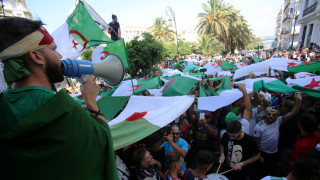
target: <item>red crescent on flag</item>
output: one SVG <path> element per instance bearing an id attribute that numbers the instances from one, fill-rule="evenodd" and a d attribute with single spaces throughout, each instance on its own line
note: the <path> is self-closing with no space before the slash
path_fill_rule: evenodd
<path id="1" fill-rule="evenodd" d="M 111 54 L 107 51 L 103 51 L 99 54 L 103 54 L 102 53 L 106 55 L 107 55 Z"/>
<path id="2" fill-rule="evenodd" d="M 135 121 L 139 119 L 144 117 L 147 113 L 148 112 L 135 112 L 135 113 L 128 117 L 125 121 Z"/>
<path id="3" fill-rule="evenodd" d="M 84 42 L 83 49 L 79 52 L 81 52 L 85 49 L 87 44 L 89 41 L 79 32 L 75 30 L 70 30 L 69 33 L 69 35 L 74 34 L 78 35 Z"/>
<path id="4" fill-rule="evenodd" d="M 168 88 L 176 79 L 177 78 L 174 78 L 170 79 L 170 81 L 161 92 L 162 92 Z"/>
<path id="5" fill-rule="evenodd" d="M 221 60 L 217 60 L 219 61 L 215 61 L 217 62 L 211 65 L 215 67 L 213 68 L 217 68 L 222 64 Z M 217 63 L 219 64 L 216 64 Z"/>

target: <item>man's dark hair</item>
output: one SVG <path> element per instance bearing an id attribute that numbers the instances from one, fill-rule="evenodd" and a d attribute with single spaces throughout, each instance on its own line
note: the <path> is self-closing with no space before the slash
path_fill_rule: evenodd
<path id="1" fill-rule="evenodd" d="M 41 21 L 35 21 L 24 18 L 16 17 L 9 17 L 1 19 L 0 20 L 0 53 L 8 47 L 19 41 L 28 35 L 40 28 L 43 24 Z"/>
<path id="2" fill-rule="evenodd" d="M 302 130 L 308 133 L 313 133 L 317 130 L 318 124 L 318 123 L 314 115 L 305 113 L 301 115 L 299 119 L 300 126 Z"/>
<path id="3" fill-rule="evenodd" d="M 214 160 L 214 154 L 211 152 L 207 150 L 202 150 L 198 152 L 196 156 L 196 165 L 197 169 L 204 171 L 205 170 L 212 164 L 213 164 Z"/>
<path id="4" fill-rule="evenodd" d="M 179 131 L 180 129 L 180 128 L 178 124 L 174 123 L 171 125 L 171 129 L 174 127 L 178 127 Z"/>
<path id="5" fill-rule="evenodd" d="M 291 175 L 297 180 L 308 180 L 313 179 L 317 177 L 319 178 L 320 172 L 319 174 L 320 164 L 317 160 L 312 159 L 300 158 L 295 161 L 292 168 Z"/>
<path id="6" fill-rule="evenodd" d="M 227 132 L 232 134 L 235 133 L 239 133 L 241 131 L 242 125 L 239 121 L 233 121 L 231 122 L 227 125 L 226 132 L 227 130 Z"/>
<path id="7" fill-rule="evenodd" d="M 181 154 L 176 151 L 170 151 L 170 153 L 169 151 L 165 157 L 165 160 L 169 167 L 169 169 L 175 168 L 174 167 L 180 160 L 182 156 L 181 155 Z"/>
<path id="8" fill-rule="evenodd" d="M 133 157 L 135 162 L 137 166 L 141 166 L 141 162 L 144 160 L 145 156 L 145 155 L 147 151 L 145 148 L 140 148 L 136 149 L 133 153 Z"/>

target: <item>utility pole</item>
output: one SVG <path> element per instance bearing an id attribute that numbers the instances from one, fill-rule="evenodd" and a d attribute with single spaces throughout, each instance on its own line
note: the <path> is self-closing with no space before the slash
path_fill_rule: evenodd
<path id="1" fill-rule="evenodd" d="M 178 56 L 178 60 L 179 62 L 180 55 L 179 44 L 177 30 L 176 22 L 175 18 L 175 14 L 171 7 L 169 6 L 167 6 L 166 11 L 166 13 L 169 17 L 170 18 L 172 17 L 173 21 L 174 21 L 176 34 L 177 48 Z M 170 19 L 168 20 L 170 21 Z"/>

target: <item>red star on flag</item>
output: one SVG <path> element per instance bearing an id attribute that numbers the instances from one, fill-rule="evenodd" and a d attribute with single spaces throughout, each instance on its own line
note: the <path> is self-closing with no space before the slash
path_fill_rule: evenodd
<path id="1" fill-rule="evenodd" d="M 104 58 L 102 55 L 100 58 L 101 62 Z"/>
<path id="2" fill-rule="evenodd" d="M 320 83 L 319 85 L 320 81 L 317 81 L 313 78 L 310 84 L 309 84 L 303 87 L 311 88 L 312 88 L 312 89 L 316 87 L 320 87 Z"/>
<path id="3" fill-rule="evenodd" d="M 74 38 L 72 42 L 73 44 L 73 48 L 77 49 L 77 45 L 80 43 L 76 43 L 74 40 Z"/>
<path id="4" fill-rule="evenodd" d="M 292 67 L 298 65 L 296 63 L 292 62 L 287 62 L 288 64 L 287 68 L 288 67 Z"/>

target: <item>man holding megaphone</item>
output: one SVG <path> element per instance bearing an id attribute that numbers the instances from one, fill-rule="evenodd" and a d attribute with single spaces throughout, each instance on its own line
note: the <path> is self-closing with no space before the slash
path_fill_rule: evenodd
<path id="1" fill-rule="evenodd" d="M 61 56 L 56 50 L 56 46 L 52 37 L 42 26 L 43 22 L 14 17 L 0 19 L 0 59 L 4 65 L 4 77 L 9 86 L 4 92 L 0 93 L 0 110 L 1 114 L 0 127 L 0 173 L 2 179 L 118 179 L 110 130 L 95 100 L 98 94 L 99 88 L 95 81 L 95 76 L 90 76 L 81 87 L 81 92 L 89 113 L 80 106 L 64 91 L 55 92 L 50 89 L 50 83 L 62 82 L 64 71 L 68 70 L 61 61 Z"/>

